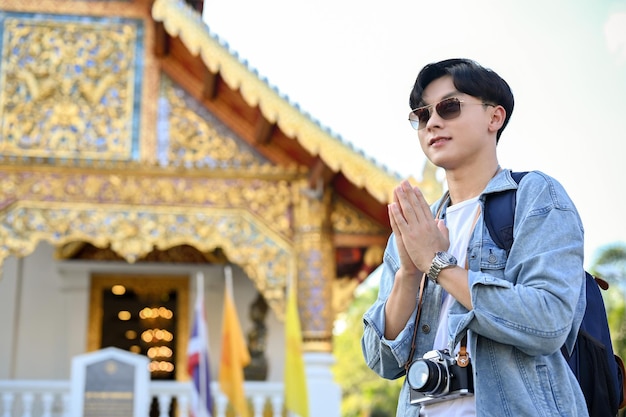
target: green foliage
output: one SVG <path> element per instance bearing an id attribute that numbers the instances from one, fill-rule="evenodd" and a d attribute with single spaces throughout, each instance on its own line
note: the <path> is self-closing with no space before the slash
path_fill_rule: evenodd
<path id="1" fill-rule="evenodd" d="M 399 393 L 403 380 L 390 381 L 382 378 L 368 368 L 363 358 L 360 341 L 363 330 L 362 317 L 364 313 L 375 300 L 377 295 L 377 288 L 367 288 L 355 298 L 348 310 L 338 321 L 341 325 L 341 330 L 334 336 L 334 353 L 337 361 L 333 369 L 336 380 L 341 387 L 343 396 L 341 409 L 343 417 L 391 417 L 395 415 Z"/>
<path id="2" fill-rule="evenodd" d="M 621 357 L 626 358 L 626 289 L 626 244 L 620 243 L 614 243 L 601 248 L 590 270 L 591 273 L 604 279 L 610 284 L 610 288 L 606 291 L 602 291 L 607 311 L 607 315 L 614 349 L 615 353 Z"/>

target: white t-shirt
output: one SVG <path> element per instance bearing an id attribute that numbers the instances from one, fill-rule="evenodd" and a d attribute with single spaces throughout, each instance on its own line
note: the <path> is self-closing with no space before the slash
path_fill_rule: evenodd
<path id="1" fill-rule="evenodd" d="M 479 207 L 478 197 L 447 207 L 445 221 L 449 232 L 450 244 L 449 253 L 456 257 L 459 266 L 464 267 L 466 262 L 467 249 Z M 420 411 L 420 416 L 427 417 L 474 417 L 476 413 L 474 396 L 470 396 L 423 406 Z M 441 308 L 439 324 L 435 338 L 433 349 L 444 349 L 448 347 L 448 310 L 454 301 L 453 297 L 445 293 Z M 469 345 L 467 348 L 471 358 L 471 350 Z M 454 353 L 458 352 L 458 345 Z"/>

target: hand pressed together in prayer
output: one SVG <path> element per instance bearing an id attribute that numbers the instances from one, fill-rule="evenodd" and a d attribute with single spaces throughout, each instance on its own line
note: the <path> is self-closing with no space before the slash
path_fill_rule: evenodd
<path id="1" fill-rule="evenodd" d="M 394 201 L 388 205 L 388 209 L 391 227 L 395 235 L 401 262 L 401 267 L 407 275 L 419 275 L 423 272 L 428 272 L 435 252 L 448 250 L 449 244 L 449 234 L 443 220 L 435 220 L 428 204 L 418 187 L 412 187 L 409 182 L 405 180 L 394 190 Z"/>

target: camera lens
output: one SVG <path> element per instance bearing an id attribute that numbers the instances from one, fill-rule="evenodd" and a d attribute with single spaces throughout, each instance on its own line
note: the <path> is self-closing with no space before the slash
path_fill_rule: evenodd
<path id="1" fill-rule="evenodd" d="M 448 376 L 445 368 L 441 365 L 433 361 L 420 359 L 414 362 L 409 368 L 407 374 L 407 381 L 410 387 L 416 391 L 431 395 L 435 395 L 439 394 L 446 389 Z"/>

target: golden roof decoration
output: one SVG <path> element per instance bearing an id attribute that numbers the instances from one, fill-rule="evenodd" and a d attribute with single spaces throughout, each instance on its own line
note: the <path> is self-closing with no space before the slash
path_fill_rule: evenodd
<path id="1" fill-rule="evenodd" d="M 309 152 L 320 157 L 335 173 L 341 171 L 350 182 L 365 189 L 375 198 L 382 203 L 390 203 L 393 190 L 400 180 L 399 176 L 389 172 L 349 144 L 334 136 L 282 96 L 255 72 L 242 62 L 211 32 L 198 13 L 181 0 L 155 0 L 151 13 L 155 21 L 162 22 L 167 33 L 171 36 L 178 37 L 193 55 L 200 57 L 211 73 L 218 73 L 231 89 L 238 90 L 247 104 L 253 107 L 258 107 L 265 118 L 271 123 L 275 123 L 288 137 L 296 139 Z"/>

